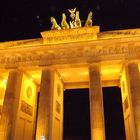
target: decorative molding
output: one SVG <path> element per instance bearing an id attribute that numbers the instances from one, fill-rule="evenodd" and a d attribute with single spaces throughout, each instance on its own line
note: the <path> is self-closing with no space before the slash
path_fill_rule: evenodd
<path id="1" fill-rule="evenodd" d="M 38 39 L 32 39 L 24 40 L 14 41 L 0 42 L 0 50 L 14 48 L 20 48 L 32 46 L 35 45 L 33 46 L 40 45 L 41 45 L 43 41 L 42 40 L 41 38 L 36 38 Z"/>
<path id="2" fill-rule="evenodd" d="M 101 39 L 108 39 L 121 38 L 132 37 L 136 36 L 134 37 L 140 36 L 140 29 L 138 28 L 136 29 L 131 29 L 123 30 L 119 30 L 109 31 L 101 32 L 98 37 Z"/>
<path id="3" fill-rule="evenodd" d="M 61 106 L 59 102 L 57 100 L 56 102 L 56 111 L 59 115 L 61 111 Z"/>
<path id="4" fill-rule="evenodd" d="M 127 96 L 126 98 L 123 105 L 124 111 L 125 113 L 129 107 L 128 98 Z"/>
<path id="5" fill-rule="evenodd" d="M 61 88 L 60 84 L 57 84 L 57 95 L 60 96 L 61 94 Z"/>
<path id="6" fill-rule="evenodd" d="M 122 89 L 124 95 L 126 93 L 124 81 L 122 81 Z"/>
<path id="7" fill-rule="evenodd" d="M 32 89 L 29 85 L 26 89 L 26 94 L 29 99 L 32 97 Z"/>

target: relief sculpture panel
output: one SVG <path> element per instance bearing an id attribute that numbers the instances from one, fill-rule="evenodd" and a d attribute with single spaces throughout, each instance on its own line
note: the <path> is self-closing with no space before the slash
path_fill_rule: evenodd
<path id="1" fill-rule="evenodd" d="M 22 99 L 21 104 L 21 111 L 26 114 L 30 116 L 34 115 L 33 114 L 33 107 L 24 101 Z"/>

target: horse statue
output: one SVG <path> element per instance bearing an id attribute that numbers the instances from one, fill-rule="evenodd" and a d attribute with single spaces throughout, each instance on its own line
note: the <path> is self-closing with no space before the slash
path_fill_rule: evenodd
<path id="1" fill-rule="evenodd" d="M 79 11 L 76 11 L 75 24 L 75 28 L 81 27 L 82 26 L 81 21 L 79 17 Z"/>
<path id="2" fill-rule="evenodd" d="M 89 27 L 92 26 L 93 22 L 92 20 L 93 12 L 89 12 L 85 25 L 85 27 Z"/>
<path id="3" fill-rule="evenodd" d="M 57 23 L 54 17 L 51 17 L 50 22 L 51 20 L 52 25 L 51 30 L 61 30 L 61 28 Z"/>
<path id="4" fill-rule="evenodd" d="M 69 26 L 66 20 L 66 16 L 64 12 L 62 15 L 62 20 L 61 25 L 62 29 L 69 29 Z"/>

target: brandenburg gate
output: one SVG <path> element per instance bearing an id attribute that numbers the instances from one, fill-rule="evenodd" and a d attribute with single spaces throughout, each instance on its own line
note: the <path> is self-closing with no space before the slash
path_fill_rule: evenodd
<path id="1" fill-rule="evenodd" d="M 15 41 L 3 42 L 0 43 L 0 140 L 38 140 L 42 139 L 51 140 L 63 140 L 63 92 L 65 89 L 84 88 L 89 88 L 90 106 L 90 114 L 91 136 L 91 140 L 105 140 L 104 105 L 103 107 L 102 87 L 117 86 L 121 88 L 123 111 L 125 127 L 126 140 L 140 140 L 140 76 L 139 72 L 140 54 L 140 29 L 135 29 L 123 30 L 100 32 L 99 26 L 93 26 L 89 27 L 84 27 L 69 29 L 45 31 L 41 32 L 42 38 Z M 40 105 L 36 105 L 38 101 Z"/>

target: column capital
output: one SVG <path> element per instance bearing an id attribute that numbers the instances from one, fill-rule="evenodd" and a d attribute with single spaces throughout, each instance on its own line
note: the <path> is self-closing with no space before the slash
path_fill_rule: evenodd
<path id="1" fill-rule="evenodd" d="M 134 66 L 138 65 L 138 61 L 125 61 L 122 66 L 120 73 L 122 76 L 123 71 L 127 71 L 128 67 L 132 66 L 136 65 Z"/>
<path id="2" fill-rule="evenodd" d="M 91 63 L 93 64 L 89 65 L 89 71 L 92 72 L 97 72 L 101 73 L 101 64 L 99 63 Z"/>
<path id="3" fill-rule="evenodd" d="M 138 64 L 140 62 L 136 61 L 132 60 L 134 61 L 126 61 L 124 64 L 124 66 L 127 66 L 133 64 Z"/>
<path id="4" fill-rule="evenodd" d="M 51 67 L 43 67 L 42 70 L 43 72 L 43 70 L 50 71 L 55 71 L 55 69 Z"/>
<path id="5" fill-rule="evenodd" d="M 90 65 L 89 63 L 89 68 L 92 67 L 90 68 L 95 67 L 101 67 L 101 64 L 99 63 L 92 63 Z"/>
<path id="6" fill-rule="evenodd" d="M 134 78 L 136 76 L 136 78 L 138 78 L 136 75 L 136 73 L 139 75 L 139 66 L 138 62 L 134 61 L 132 62 L 130 62 L 125 65 L 125 70 L 129 78 L 129 75 L 133 75 Z M 129 74 L 128 75 L 128 73 L 129 73 Z"/>

